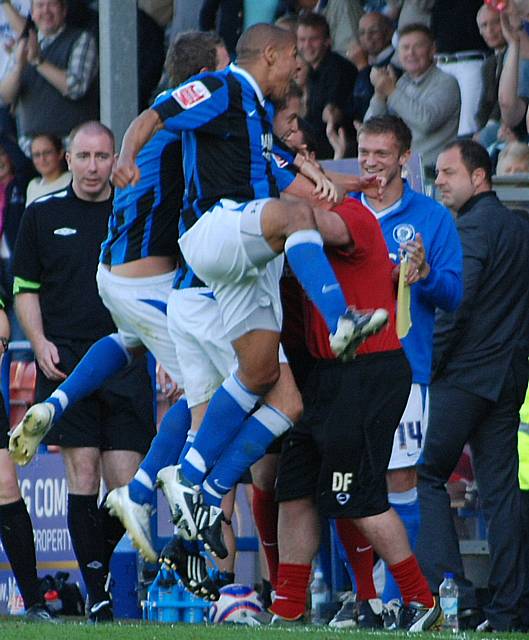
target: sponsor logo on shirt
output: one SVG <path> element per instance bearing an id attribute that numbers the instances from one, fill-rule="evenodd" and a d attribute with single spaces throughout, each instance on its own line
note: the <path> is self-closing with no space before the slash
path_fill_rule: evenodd
<path id="1" fill-rule="evenodd" d="M 179 105 L 184 109 L 189 109 L 210 98 L 211 94 L 207 87 L 201 82 L 201 81 L 195 80 L 178 88 L 173 91 L 172 95 Z"/>
<path id="2" fill-rule="evenodd" d="M 54 235 L 63 236 L 69 236 L 77 234 L 77 230 L 70 228 L 65 227 L 54 230 Z"/>
<path id="3" fill-rule="evenodd" d="M 269 161 L 270 161 L 272 157 L 273 141 L 273 137 L 272 133 L 268 132 L 266 133 L 262 133 L 261 136 L 262 155 Z"/>

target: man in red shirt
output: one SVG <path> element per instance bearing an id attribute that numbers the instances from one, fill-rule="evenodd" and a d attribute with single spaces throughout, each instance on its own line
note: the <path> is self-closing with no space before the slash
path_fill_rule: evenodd
<path id="1" fill-rule="evenodd" d="M 349 304 L 361 309 L 381 307 L 390 310 L 387 330 L 369 338 L 358 348 L 356 359 L 348 363 L 337 361 L 329 347 L 325 322 L 312 303 L 307 302 L 307 340 L 310 352 L 318 360 L 304 390 L 304 415 L 288 435 L 281 455 L 277 484 L 277 498 L 280 503 L 279 522 L 279 542 L 280 558 L 276 597 L 270 609 L 278 621 L 303 619 L 312 560 L 319 548 L 320 515 L 329 518 L 350 518 L 388 564 L 403 595 L 404 605 L 399 616 L 399 627 L 412 631 L 427 630 L 439 624 L 441 613 L 412 552 L 402 523 L 388 503 L 385 476 L 392 448 L 393 437 L 407 402 L 411 381 L 410 369 L 395 331 L 395 286 L 392 276 L 393 268 L 381 230 L 375 217 L 358 202 L 349 199 L 318 217 L 318 226 L 327 224 L 335 230 L 336 246 L 327 246 L 327 254 Z"/>

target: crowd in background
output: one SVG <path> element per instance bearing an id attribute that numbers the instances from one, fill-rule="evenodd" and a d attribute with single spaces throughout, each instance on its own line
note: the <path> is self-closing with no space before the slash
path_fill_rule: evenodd
<path id="1" fill-rule="evenodd" d="M 289 117 L 288 109 L 277 133 L 286 144 L 320 160 L 349 158 L 359 155 L 359 135 L 364 121 L 389 115 L 400 117 L 412 132 L 411 151 L 421 156 L 426 178 L 433 184 L 438 156 L 457 138 L 475 140 L 489 153 L 496 176 L 529 173 L 528 119 L 529 89 L 529 1 L 512 0 L 508 3 L 448 0 L 281 0 L 262 2 L 235 0 L 138 0 L 138 39 L 139 109 L 150 105 L 163 84 L 163 64 L 167 44 L 180 32 L 193 29 L 219 32 L 233 60 L 237 39 L 246 28 L 260 22 L 274 23 L 296 35 L 300 69 L 288 99 L 296 102 Z M 4 0 L 0 5 L 0 251 L 1 284 L 8 308 L 12 290 L 11 257 L 24 208 L 37 198 L 65 187 L 72 179 L 64 161 L 69 132 L 80 123 L 99 118 L 97 2 L 78 0 Z M 478 606 L 470 601 L 469 610 Z"/>

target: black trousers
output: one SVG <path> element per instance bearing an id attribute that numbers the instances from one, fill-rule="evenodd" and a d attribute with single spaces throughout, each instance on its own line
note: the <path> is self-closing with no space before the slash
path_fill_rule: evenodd
<path id="1" fill-rule="evenodd" d="M 518 475 L 517 433 L 519 422 L 519 411 L 525 390 L 512 371 L 508 373 L 498 401 L 492 402 L 473 393 L 454 387 L 447 378 L 436 381 L 430 386 L 430 409 L 429 424 L 422 459 L 417 467 L 421 523 L 417 549 L 417 557 L 433 591 L 436 592 L 446 570 L 454 572 L 459 588 L 459 610 L 476 607 L 476 599 L 473 586 L 464 576 L 458 541 L 450 508 L 449 498 L 445 485 L 459 459 L 466 441 L 470 444 L 481 503 L 488 530 L 491 565 L 489 583 L 492 599 L 485 612 L 492 626 L 498 630 L 507 630 L 518 626 L 518 605 L 523 592 L 525 571 L 523 562 Z"/>

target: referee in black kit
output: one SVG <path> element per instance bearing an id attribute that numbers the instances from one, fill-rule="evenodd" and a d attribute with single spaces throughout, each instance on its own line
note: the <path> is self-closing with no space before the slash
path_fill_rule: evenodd
<path id="1" fill-rule="evenodd" d="M 113 132 L 99 122 L 90 121 L 72 130 L 67 160 L 74 179 L 68 188 L 38 199 L 25 210 L 14 253 L 15 305 L 18 318 L 33 347 L 38 366 L 37 401 L 46 398 L 73 369 L 92 343 L 116 330 L 109 314 L 99 297 L 95 278 L 101 241 L 105 238 L 112 205 L 112 191 L 109 178 L 115 160 Z M 60 446 L 66 469 L 68 488 L 68 526 L 73 546 L 89 596 L 89 622 L 111 621 L 113 617 L 111 600 L 106 585 L 110 555 L 125 531 L 118 520 L 96 504 L 102 475 L 109 490 L 128 483 L 133 476 L 154 435 L 152 389 L 144 358 L 137 358 L 123 373 L 116 375 L 97 392 L 68 409 L 46 437 L 45 443 Z"/>

